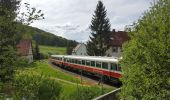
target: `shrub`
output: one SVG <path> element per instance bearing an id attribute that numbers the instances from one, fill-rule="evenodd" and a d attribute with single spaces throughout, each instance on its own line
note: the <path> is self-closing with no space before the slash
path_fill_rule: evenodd
<path id="1" fill-rule="evenodd" d="M 23 72 L 19 72 L 16 74 L 15 81 L 16 92 L 15 93 L 17 99 L 23 99 L 23 98 L 27 100 L 31 100 L 35 99 L 42 100 L 57 100 L 55 99 L 59 96 L 61 89 L 61 85 L 57 82 L 56 81 L 56 80 L 48 78 L 42 75 L 38 74 L 34 72 L 25 71 Z"/>
<path id="2" fill-rule="evenodd" d="M 91 100 L 100 95 L 102 95 L 102 92 L 100 88 L 98 87 L 78 87 L 76 91 L 73 92 L 70 96 L 71 100 L 80 100 L 81 97 L 81 100 Z M 105 91 L 104 89 L 103 91 Z"/>

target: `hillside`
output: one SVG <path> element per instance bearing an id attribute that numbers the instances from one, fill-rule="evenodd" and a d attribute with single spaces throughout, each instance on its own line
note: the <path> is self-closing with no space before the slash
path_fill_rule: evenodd
<path id="1" fill-rule="evenodd" d="M 49 46 L 40 45 L 39 48 L 40 48 L 40 52 L 45 55 L 56 54 L 65 55 L 66 53 L 66 48 L 65 47 L 61 47 Z"/>
<path id="2" fill-rule="evenodd" d="M 19 33 L 19 37 L 17 38 L 21 39 L 22 38 L 27 39 L 31 39 L 35 41 L 40 45 L 56 46 L 59 47 L 65 47 L 69 44 L 72 44 L 72 46 L 76 46 L 77 44 L 77 42 L 72 40 L 69 40 L 65 38 L 58 36 L 55 35 L 51 33 L 43 31 L 43 30 L 33 27 L 29 26 L 26 26 L 20 25 L 19 29 L 18 27 L 19 32 L 17 33 Z"/>

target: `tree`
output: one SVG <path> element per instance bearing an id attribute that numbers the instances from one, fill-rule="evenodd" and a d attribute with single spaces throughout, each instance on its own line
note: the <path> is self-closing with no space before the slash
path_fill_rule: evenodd
<path id="1" fill-rule="evenodd" d="M 38 43 L 36 43 L 35 47 L 35 51 L 34 58 L 38 60 L 40 60 L 40 52 Z"/>
<path id="2" fill-rule="evenodd" d="M 101 1 L 98 1 L 97 8 L 96 6 L 95 14 L 93 16 L 90 27 L 91 31 L 91 35 L 90 40 L 92 42 L 88 42 L 87 45 L 87 50 L 91 50 L 92 51 L 94 52 L 93 55 L 100 56 L 104 56 L 106 51 L 109 47 L 110 37 L 110 24 L 109 20 L 106 15 L 107 15 L 107 13 L 103 4 Z M 93 45 L 94 48 L 90 48 L 91 46 L 89 45 Z M 87 51 L 89 52 L 91 51 Z"/>
<path id="3" fill-rule="evenodd" d="M 99 54 L 99 52 L 97 52 L 97 48 L 93 42 L 89 41 L 86 43 L 88 44 L 86 48 L 87 48 L 87 54 L 92 56 L 93 55 Z M 96 51 L 96 52 L 95 53 L 95 51 Z"/>
<path id="4" fill-rule="evenodd" d="M 16 68 L 18 59 L 16 47 L 16 41 L 18 37 L 19 34 L 18 30 L 23 24 L 28 25 L 34 21 L 32 20 L 38 20 L 42 18 L 44 16 L 40 13 L 42 12 L 36 12 L 36 9 L 29 8 L 29 6 L 27 6 L 28 13 L 22 13 L 23 17 L 19 17 L 20 11 L 20 0 L 0 0 L 0 83 L 1 81 L 3 85 L 2 88 L 6 88 L 6 84 L 12 85 L 13 79 L 14 79 L 14 75 Z M 22 19 L 29 19 L 27 20 L 20 20 Z"/>
<path id="5" fill-rule="evenodd" d="M 130 34 L 131 40 L 123 46 L 123 59 L 122 63 L 123 69 L 123 75 L 124 73 L 122 80 L 123 86 L 121 92 L 121 96 L 122 98 L 126 98 L 128 100 L 168 100 L 170 97 L 170 66 L 169 68 L 170 62 L 170 27 L 170 11 L 169 13 L 170 5 L 170 1 L 168 0 L 157 0 L 159 1 L 153 3 L 152 7 L 146 12 L 144 14 L 142 18 L 138 20 L 138 21 L 133 27 L 132 32 L 130 32 Z"/>
<path id="6" fill-rule="evenodd" d="M 67 41 L 67 49 L 66 47 L 67 51 L 67 54 L 70 55 L 71 55 L 73 50 L 76 46 L 78 43 L 75 41 Z"/>
<path id="7" fill-rule="evenodd" d="M 14 22 L 15 18 L 16 18 L 17 14 L 16 12 L 18 8 L 18 4 L 21 3 L 17 0 L 0 0 L 0 81 L 3 82 L 9 82 L 13 77 L 15 61 L 17 56 L 16 55 L 16 50 L 15 46 L 16 46 L 15 40 L 16 30 L 15 31 L 16 26 L 16 22 Z"/>

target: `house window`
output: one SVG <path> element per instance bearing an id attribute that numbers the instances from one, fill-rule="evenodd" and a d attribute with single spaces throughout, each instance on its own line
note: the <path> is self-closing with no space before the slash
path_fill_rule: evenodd
<path id="1" fill-rule="evenodd" d="M 112 50 L 114 52 L 118 52 L 118 47 L 113 47 Z"/>

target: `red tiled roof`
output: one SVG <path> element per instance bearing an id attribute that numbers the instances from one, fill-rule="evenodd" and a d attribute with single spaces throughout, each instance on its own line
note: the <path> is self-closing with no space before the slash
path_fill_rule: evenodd
<path id="1" fill-rule="evenodd" d="M 129 38 L 131 37 L 129 37 L 127 32 L 122 31 L 118 31 L 118 32 L 113 31 L 111 35 L 112 42 L 111 43 L 112 46 L 122 46 L 123 43 L 131 39 Z"/>
<path id="2" fill-rule="evenodd" d="M 31 42 L 31 40 L 22 40 L 18 43 L 20 44 L 17 44 L 17 50 L 19 55 L 22 56 L 27 56 L 29 52 L 30 45 L 32 45 Z"/>

